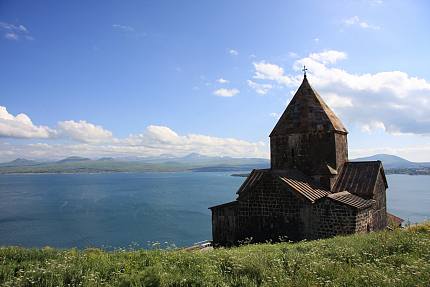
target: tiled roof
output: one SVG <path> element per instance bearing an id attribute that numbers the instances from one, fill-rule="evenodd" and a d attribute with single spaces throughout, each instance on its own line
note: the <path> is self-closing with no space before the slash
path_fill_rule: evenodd
<path id="1" fill-rule="evenodd" d="M 315 202 L 316 200 L 326 196 L 330 193 L 329 192 L 318 186 L 309 178 L 305 176 L 298 173 L 289 173 L 291 174 L 284 175 L 279 177 L 283 182 L 289 185 L 292 189 L 312 202 Z"/>
<path id="2" fill-rule="evenodd" d="M 332 191 L 327 190 L 316 183 L 313 179 L 297 170 L 271 170 L 267 169 L 253 170 L 238 190 L 237 194 L 240 194 L 254 187 L 262 179 L 265 174 L 278 179 L 300 195 L 313 203 L 317 200 L 326 197 L 359 209 L 364 208 L 372 204 L 372 200 L 365 198 L 371 198 L 378 174 L 382 168 L 382 164 L 378 161 L 372 162 L 347 162 L 340 171 L 339 176 Z M 382 175 L 385 181 L 384 174 L 382 170 Z"/>
<path id="3" fill-rule="evenodd" d="M 367 200 L 362 198 L 347 191 L 344 191 L 336 193 L 330 194 L 327 197 L 338 202 L 351 206 L 358 209 L 362 209 L 368 207 L 372 205 L 374 201 L 372 200 Z"/>
<path id="4" fill-rule="evenodd" d="M 382 165 L 380 161 L 369 161 L 365 162 L 349 162 L 345 163 L 341 170 L 332 192 L 335 193 L 347 190 L 351 193 L 363 197 L 370 197 L 373 193 L 375 186 L 378 174 L 382 169 Z M 382 170 L 382 175 L 386 186 L 387 186 L 386 179 Z"/>
<path id="5" fill-rule="evenodd" d="M 260 180 L 264 173 L 265 173 L 269 170 L 265 169 L 260 169 L 258 170 L 254 169 L 240 187 L 238 191 L 237 190 L 237 194 L 239 194 L 252 187 Z"/>
<path id="6" fill-rule="evenodd" d="M 302 83 L 271 133 L 270 136 L 274 136 L 282 134 L 299 133 L 314 131 L 336 131 L 344 133 L 348 133 L 340 120 L 311 86 L 305 77 Z"/>
<path id="7" fill-rule="evenodd" d="M 280 179 L 284 183 L 288 185 L 293 190 L 298 193 L 312 202 L 329 194 L 330 193 L 314 183 L 314 181 L 309 177 L 297 170 L 274 170 L 262 169 L 260 170 L 253 170 L 245 181 L 238 190 L 237 194 L 240 194 L 247 190 L 251 188 L 257 184 L 264 174 L 270 174 L 270 176 Z"/>

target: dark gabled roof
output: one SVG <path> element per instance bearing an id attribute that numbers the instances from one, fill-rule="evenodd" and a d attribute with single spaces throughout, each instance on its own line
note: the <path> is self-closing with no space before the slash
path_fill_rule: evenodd
<path id="1" fill-rule="evenodd" d="M 346 162 L 342 168 L 335 184 L 332 191 L 334 193 L 345 191 L 345 190 L 351 193 L 365 198 L 370 197 L 374 194 L 373 193 L 379 173 L 382 175 L 384 182 L 385 186 L 388 187 L 381 161 L 367 161 L 365 162 Z"/>
<path id="2" fill-rule="evenodd" d="M 359 209 L 363 209 L 369 207 L 373 204 L 374 200 L 367 200 L 362 198 L 347 191 L 343 191 L 336 193 L 330 194 L 326 197 L 333 200 L 352 207 Z"/>
<path id="3" fill-rule="evenodd" d="M 297 170 L 276 170 L 263 169 L 259 170 L 253 170 L 245 181 L 238 190 L 237 194 L 241 194 L 246 191 L 255 186 L 265 174 L 269 174 L 274 178 L 281 180 L 281 182 L 289 186 L 292 190 L 296 192 L 301 196 L 307 199 L 312 202 L 329 194 L 329 192 L 325 190 L 321 187 L 316 184 L 312 179 L 301 172 Z"/>
<path id="4" fill-rule="evenodd" d="M 282 135 L 296 133 L 301 133 L 313 131 L 335 131 L 343 133 L 347 133 L 347 131 L 340 120 L 328 106 L 314 89 L 310 85 L 306 77 L 290 102 L 283 114 L 272 131 L 270 136 Z"/>
<path id="5" fill-rule="evenodd" d="M 237 194 L 239 194 L 250 188 L 252 188 L 261 178 L 268 170 L 269 169 L 260 169 L 258 170 L 254 169 L 242 184 L 237 192 Z"/>
<path id="6" fill-rule="evenodd" d="M 298 173 L 291 173 L 286 175 L 278 177 L 292 189 L 299 194 L 314 203 L 316 200 L 326 196 L 330 193 L 329 192 L 318 186 L 309 178 L 305 176 Z"/>
<path id="7" fill-rule="evenodd" d="M 235 200 L 235 201 L 230 202 L 214 206 L 208 208 L 208 209 L 212 209 L 223 208 L 224 207 L 237 205 L 238 201 Z"/>
<path id="8" fill-rule="evenodd" d="M 299 195 L 313 203 L 319 199 L 326 197 L 339 202 L 359 209 L 364 208 L 372 204 L 372 198 L 378 176 L 380 173 L 386 186 L 386 181 L 381 161 L 369 161 L 367 162 L 346 162 L 340 171 L 336 182 L 331 192 L 322 187 L 318 184 L 310 177 L 296 169 L 276 170 L 265 169 L 253 170 L 241 186 L 237 192 L 239 195 L 254 187 L 266 174 L 274 179 L 278 179 Z"/>

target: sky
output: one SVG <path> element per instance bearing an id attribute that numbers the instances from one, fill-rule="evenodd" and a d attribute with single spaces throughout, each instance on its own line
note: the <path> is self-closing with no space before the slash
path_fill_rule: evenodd
<path id="1" fill-rule="evenodd" d="M 40 1 L 0 0 L 0 162 L 17 158 L 38 159 L 57 159 L 69 156 L 103 157 L 156 156 L 161 154 L 184 155 L 194 152 L 214 156 L 253 157 L 269 157 L 270 148 L 268 135 L 302 81 L 302 67 L 306 64 L 308 80 L 340 118 L 348 130 L 349 157 L 354 158 L 381 153 L 398 155 L 413 161 L 430 161 L 430 37 L 428 32 L 430 5 L 429 1 L 377 0 L 334 1 L 233 1 L 229 0 L 209 1 L 107 1 Z"/>

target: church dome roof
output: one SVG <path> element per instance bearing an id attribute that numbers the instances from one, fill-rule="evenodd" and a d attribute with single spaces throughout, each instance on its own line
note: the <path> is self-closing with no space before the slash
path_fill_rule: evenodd
<path id="1" fill-rule="evenodd" d="M 282 135 L 318 131 L 334 131 L 346 134 L 348 132 L 340 120 L 324 101 L 318 93 L 310 85 L 305 75 L 302 83 L 272 131 L 270 137 L 278 135 Z"/>

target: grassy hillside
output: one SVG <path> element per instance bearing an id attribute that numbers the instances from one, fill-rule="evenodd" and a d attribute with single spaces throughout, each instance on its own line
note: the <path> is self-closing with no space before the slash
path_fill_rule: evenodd
<path id="1" fill-rule="evenodd" d="M 146 250 L 105 252 L 97 249 L 78 250 L 34 249 L 11 247 L 0 248 L 0 286 L 7 286 L 430 286 L 430 222 L 403 230 L 399 230 L 329 239 L 309 242 L 250 245 L 229 249 L 220 249 L 203 252 L 198 251 L 190 252 L 178 250 Z"/>

